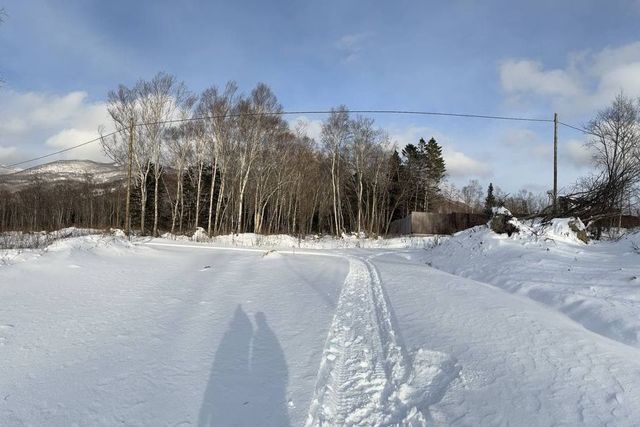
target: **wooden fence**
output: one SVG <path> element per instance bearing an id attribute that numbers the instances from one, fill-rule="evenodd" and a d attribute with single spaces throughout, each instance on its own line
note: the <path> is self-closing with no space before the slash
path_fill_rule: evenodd
<path id="1" fill-rule="evenodd" d="M 393 221 L 390 225 L 389 234 L 394 235 L 417 234 L 452 234 L 459 231 L 479 225 L 486 224 L 488 218 L 483 214 L 461 213 L 438 213 L 412 212 L 409 216 Z"/>

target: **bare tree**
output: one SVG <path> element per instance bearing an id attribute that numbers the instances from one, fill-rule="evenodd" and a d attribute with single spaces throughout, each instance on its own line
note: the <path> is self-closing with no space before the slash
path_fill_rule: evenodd
<path id="1" fill-rule="evenodd" d="M 176 193 L 174 203 L 172 216 L 171 233 L 175 233 L 175 228 L 178 215 L 178 208 L 181 207 L 179 226 L 182 233 L 182 211 L 184 207 L 184 190 L 183 185 L 185 169 L 187 168 L 189 158 L 193 156 L 194 149 L 195 149 L 193 141 L 195 137 L 195 133 L 194 124 L 188 121 L 183 121 L 177 125 L 166 130 L 166 136 L 168 159 L 172 165 L 176 173 L 177 178 L 176 183 Z M 185 120 L 191 117 L 192 109 L 195 102 L 195 97 L 189 97 L 180 107 L 179 111 L 177 116 L 179 120 Z"/>
<path id="2" fill-rule="evenodd" d="M 132 144 L 139 130 L 137 126 L 140 115 L 136 88 L 131 89 L 121 84 L 115 91 L 109 91 L 107 99 L 107 109 L 117 131 L 110 138 L 101 138 L 102 147 L 106 155 L 119 165 L 126 165 L 130 173 L 135 163 L 141 193 L 141 199 L 146 202 L 146 179 L 149 171 L 148 164 L 144 159 L 144 150 L 140 150 L 141 146 Z M 125 219 L 125 229 L 130 233 L 131 225 L 130 200 L 131 196 L 131 181 L 129 178 L 127 185 Z M 144 202 L 142 212 L 142 222 L 141 229 L 144 233 Z"/>
<path id="3" fill-rule="evenodd" d="M 222 215 L 223 201 L 225 201 L 228 178 L 231 162 L 233 136 L 236 119 L 234 115 L 237 110 L 236 106 L 238 99 L 236 82 L 229 82 L 222 93 L 214 86 L 204 91 L 201 96 L 197 111 L 200 116 L 205 117 L 205 134 L 208 138 L 210 161 L 212 169 L 212 179 L 210 189 L 207 231 L 209 235 L 213 233 L 218 233 Z M 216 179 L 219 173 L 220 183 L 214 218 L 213 210 Z"/>
<path id="4" fill-rule="evenodd" d="M 238 113 L 242 115 L 238 116 L 238 137 L 236 141 L 236 146 L 240 153 L 237 174 L 237 217 L 236 228 L 237 232 L 243 232 L 243 222 L 245 195 L 252 168 L 260 152 L 260 146 L 275 135 L 285 125 L 279 114 L 282 109 L 271 89 L 265 84 L 259 83 L 252 92 L 249 98 L 240 100 L 238 106 Z"/>
<path id="5" fill-rule="evenodd" d="M 606 208 L 611 211 L 616 210 L 622 212 L 626 195 L 633 187 L 637 185 L 640 177 L 640 110 L 637 102 L 620 94 L 616 96 L 611 106 L 599 112 L 594 120 L 589 123 L 588 130 L 592 136 L 587 144 L 594 153 L 593 161 L 600 175 L 598 183 L 606 188 L 608 198 Z"/>
<path id="6" fill-rule="evenodd" d="M 340 180 L 341 170 L 341 159 L 343 152 L 351 137 L 351 126 L 348 111 L 344 105 L 336 109 L 332 109 L 332 112 L 323 124 L 322 129 L 321 139 L 326 151 L 330 157 L 331 165 L 332 194 L 333 206 L 334 232 L 338 237 L 344 229 L 344 222 L 342 212 L 341 184 Z"/>
<path id="7" fill-rule="evenodd" d="M 611 221 L 608 226 L 613 226 L 613 218 L 618 217 L 618 228 L 621 224 L 623 211 L 633 212 L 632 200 L 636 201 L 640 182 L 640 107 L 638 102 L 619 93 L 610 106 L 600 111 L 587 127 L 590 137 L 585 147 L 593 153 L 594 173 L 579 180 L 573 193 L 559 198 L 560 206 L 560 215 L 580 216 L 583 221 L 599 221 L 607 218 Z M 555 214 L 546 212 L 550 218 Z"/>
<path id="8" fill-rule="evenodd" d="M 153 235 L 157 236 L 158 232 L 159 184 L 161 177 L 162 161 L 161 157 L 164 132 L 169 125 L 167 121 L 175 118 L 174 114 L 188 98 L 185 83 L 178 82 L 174 76 L 160 72 L 149 81 L 140 81 L 137 86 L 141 112 L 140 114 L 146 143 L 149 147 L 154 173 L 154 208 Z"/>
<path id="9" fill-rule="evenodd" d="M 483 188 L 480 184 L 478 180 L 474 179 L 469 181 L 467 185 L 462 187 L 461 192 L 462 197 L 463 201 L 470 209 L 472 213 L 478 212 L 482 210 L 482 205 L 484 193 Z"/>

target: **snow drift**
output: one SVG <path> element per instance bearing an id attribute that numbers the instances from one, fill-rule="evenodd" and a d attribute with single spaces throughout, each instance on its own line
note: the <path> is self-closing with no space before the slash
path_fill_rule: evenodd
<path id="1" fill-rule="evenodd" d="M 424 260 L 434 267 L 451 273 L 494 285 L 512 293 L 523 295 L 554 308 L 592 331 L 607 337 L 635 347 L 640 347 L 640 255 L 638 249 L 638 232 L 615 242 L 591 242 L 587 245 L 577 236 L 576 228 L 584 230 L 584 225 L 572 218 L 556 219 L 546 225 L 537 220 L 529 223 L 518 222 L 519 232 L 510 236 L 494 233 L 486 227 L 478 227 L 461 232 L 426 253 Z"/>

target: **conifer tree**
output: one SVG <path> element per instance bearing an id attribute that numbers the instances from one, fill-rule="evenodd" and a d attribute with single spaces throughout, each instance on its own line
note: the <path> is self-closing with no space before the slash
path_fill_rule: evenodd
<path id="1" fill-rule="evenodd" d="M 445 175 L 446 170 L 445 163 L 442 154 L 442 147 L 438 145 L 434 138 L 431 138 L 428 143 L 424 144 L 424 139 L 419 140 L 422 147 L 424 145 L 424 154 L 426 167 L 425 176 L 426 180 L 425 191 L 425 211 L 429 211 L 430 207 L 440 192 L 440 185 Z"/>
<path id="2" fill-rule="evenodd" d="M 497 204 L 496 197 L 495 199 L 494 193 L 494 189 L 492 183 L 490 183 L 488 188 L 486 200 L 485 198 L 485 213 L 489 216 L 490 216 L 492 212 L 492 208 L 496 206 Z"/>

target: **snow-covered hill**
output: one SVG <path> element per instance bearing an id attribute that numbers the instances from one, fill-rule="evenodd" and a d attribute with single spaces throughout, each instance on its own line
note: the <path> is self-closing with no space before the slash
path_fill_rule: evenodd
<path id="1" fill-rule="evenodd" d="M 7 167 L 0 165 L 0 175 L 4 175 L 13 173 L 17 172 L 17 171 Z"/>
<path id="2" fill-rule="evenodd" d="M 30 183 L 37 179 L 47 183 L 66 181 L 82 181 L 91 180 L 93 183 L 102 184 L 116 181 L 125 178 L 125 173 L 124 169 L 114 164 L 108 163 L 100 163 L 88 160 L 59 160 L 20 171 L 6 174 L 0 174 L 0 185 L 7 187 L 14 190 Z"/>

